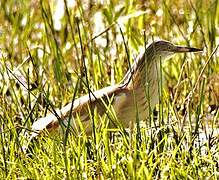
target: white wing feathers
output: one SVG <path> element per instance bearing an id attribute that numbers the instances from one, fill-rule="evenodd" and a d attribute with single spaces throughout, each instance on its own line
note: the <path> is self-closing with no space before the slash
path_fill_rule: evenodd
<path id="1" fill-rule="evenodd" d="M 65 117 L 69 117 L 67 116 L 70 112 L 72 106 L 74 106 L 73 107 L 72 111 L 74 112 L 79 111 L 86 105 L 87 105 L 89 101 L 94 102 L 99 99 L 110 94 L 111 94 L 117 90 L 118 90 L 119 86 L 120 85 L 113 85 L 115 86 L 110 86 L 94 92 L 81 97 L 77 99 L 72 103 L 74 104 L 70 103 L 65 106 L 61 109 L 56 110 L 56 116 L 54 112 L 54 114 L 50 114 L 45 117 L 39 119 L 35 122 L 33 123 L 32 128 L 33 131 L 40 131 L 46 128 L 49 124 L 57 122 L 59 117 L 62 119 L 60 120 L 64 120 Z"/>

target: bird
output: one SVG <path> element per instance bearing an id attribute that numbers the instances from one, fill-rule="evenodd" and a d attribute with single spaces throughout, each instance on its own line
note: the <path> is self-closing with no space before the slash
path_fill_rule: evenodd
<path id="1" fill-rule="evenodd" d="M 106 114 L 110 120 L 109 127 L 116 127 L 116 125 L 120 125 L 125 128 L 133 128 L 136 121 L 136 117 L 141 121 L 147 120 L 149 113 L 149 108 L 153 109 L 159 100 L 159 91 L 160 65 L 164 60 L 169 59 L 175 54 L 178 53 L 197 52 L 202 51 L 202 49 L 191 47 L 179 46 L 165 40 L 159 40 L 157 41 L 153 41 L 143 52 L 139 54 L 130 67 L 121 82 L 115 85 L 110 86 L 93 92 L 91 91 L 86 95 L 74 100 L 62 108 L 55 110 L 50 114 L 35 121 L 32 126 L 32 137 L 39 135 L 43 130 L 47 130 L 49 132 L 57 132 L 60 127 L 70 127 L 70 129 L 75 130 L 80 133 L 81 126 L 86 134 L 92 134 L 93 128 L 93 121 L 90 112 L 95 111 L 98 115 L 102 116 Z M 99 121 L 96 127 L 98 127 L 101 123 Z M 113 113 L 110 113 L 110 108 Z M 114 118 L 117 120 L 112 120 Z"/>

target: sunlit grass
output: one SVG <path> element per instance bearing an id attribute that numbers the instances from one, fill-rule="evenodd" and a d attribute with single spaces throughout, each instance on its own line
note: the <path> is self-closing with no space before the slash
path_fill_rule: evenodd
<path id="1" fill-rule="evenodd" d="M 66 2 L 61 6 L 64 14 L 55 14 L 56 4 L 43 1 L 20 1 L 16 2 L 9 0 L 0 2 L 0 136 L 0 179 L 61 179 L 65 178 L 74 179 L 108 179 L 192 179 L 203 178 L 218 179 L 219 175 L 219 132 L 218 128 L 219 113 L 218 109 L 219 99 L 219 89 L 218 80 L 219 74 L 218 47 L 219 39 L 218 32 L 219 16 L 218 1 L 175 1 L 171 2 L 165 1 L 156 2 L 152 1 L 133 2 L 127 1 L 94 2 L 78 1 L 69 6 Z M 146 44 L 158 38 L 171 41 L 177 44 L 204 48 L 204 52 L 200 54 L 177 55 L 163 65 L 162 80 L 167 80 L 159 85 L 160 101 L 155 110 L 150 112 L 151 116 L 147 122 L 140 122 L 134 131 L 126 133 L 122 127 L 117 130 L 108 131 L 104 126 L 95 129 L 94 133 L 89 137 L 82 132 L 80 136 L 65 132 L 60 135 L 41 136 L 30 145 L 30 151 L 26 155 L 22 150 L 26 132 L 30 132 L 31 125 L 36 119 L 52 112 L 56 108 L 60 108 L 74 99 L 94 90 L 120 82 L 128 68 L 138 54 L 140 49 L 144 49 Z M 108 122 L 107 116 L 101 117 L 94 113 L 93 124 L 99 121 Z"/>

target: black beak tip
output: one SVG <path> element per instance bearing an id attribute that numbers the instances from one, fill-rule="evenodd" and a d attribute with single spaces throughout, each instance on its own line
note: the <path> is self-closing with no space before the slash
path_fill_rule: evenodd
<path id="1" fill-rule="evenodd" d="M 198 52 L 203 51 L 203 47 L 202 49 L 196 48 L 189 48 L 189 52 Z"/>

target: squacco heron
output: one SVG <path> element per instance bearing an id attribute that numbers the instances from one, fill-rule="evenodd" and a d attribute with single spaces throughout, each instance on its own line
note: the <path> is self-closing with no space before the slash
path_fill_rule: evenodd
<path id="1" fill-rule="evenodd" d="M 95 109 L 98 114 L 102 116 L 108 110 L 107 105 L 111 104 L 117 119 L 125 128 L 127 127 L 132 128 L 136 121 L 136 114 L 139 120 L 146 120 L 149 115 L 149 105 L 152 109 L 158 102 L 159 97 L 158 90 L 158 86 L 160 67 L 160 62 L 171 57 L 172 54 L 178 53 L 195 52 L 202 51 L 202 49 L 189 47 L 177 46 L 167 41 L 160 40 L 152 43 L 146 48 L 145 52 L 139 55 L 120 83 L 101 89 L 79 98 L 53 113 L 45 117 L 38 119 L 32 126 L 33 131 L 40 133 L 43 129 L 47 129 L 48 131 L 60 129 L 59 128 L 61 124 L 67 125 L 70 118 L 70 127 L 74 129 L 78 128 L 79 125 L 76 117 L 80 117 L 80 121 L 88 135 L 92 132 L 92 122 L 91 117 L 89 114 L 90 110 Z"/>

